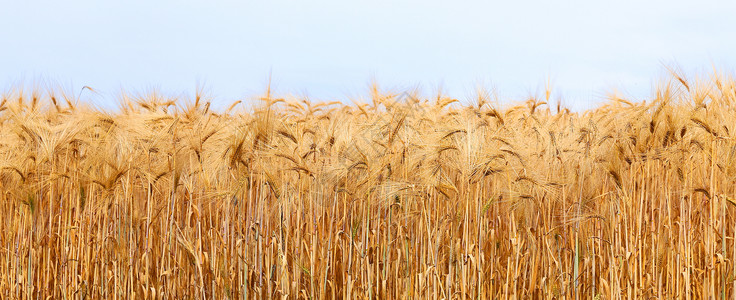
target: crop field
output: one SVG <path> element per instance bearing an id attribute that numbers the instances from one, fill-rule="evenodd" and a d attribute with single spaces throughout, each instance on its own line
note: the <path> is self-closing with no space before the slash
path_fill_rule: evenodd
<path id="1" fill-rule="evenodd" d="M 430 299 L 718 299 L 736 296 L 736 79 L 722 74 L 689 78 L 674 73 L 662 81 L 647 99 L 624 99 L 612 95 L 600 107 L 575 113 L 551 100 L 549 89 L 541 96 L 512 104 L 480 90 L 475 99 L 462 102 L 445 95 L 430 96 L 382 91 L 376 87 L 360 101 L 319 103 L 271 94 L 215 111 L 203 95 L 173 98 L 154 93 L 141 96 L 121 95 L 119 108 L 107 111 L 86 105 L 79 95 L 54 89 L 14 90 L 3 93 L 0 113 L 0 297 L 30 299 Z"/>

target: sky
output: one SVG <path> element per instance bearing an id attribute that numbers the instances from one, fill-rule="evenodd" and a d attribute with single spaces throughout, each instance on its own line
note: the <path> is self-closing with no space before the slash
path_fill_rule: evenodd
<path id="1" fill-rule="evenodd" d="M 736 67 L 736 1 L 415 1 L 327 1 L 169 1 L 7 1 L 0 12 L 0 89 L 6 90 L 23 83 L 53 82 L 74 90 L 88 85 L 98 92 L 85 94 L 89 101 L 110 104 L 121 91 L 141 93 L 155 89 L 170 95 L 191 95 L 199 87 L 204 87 L 220 106 L 263 94 L 270 80 L 276 94 L 304 96 L 314 100 L 341 100 L 347 102 L 367 96 L 370 83 L 375 81 L 382 89 L 399 92 L 418 88 L 430 96 L 439 90 L 467 102 L 478 87 L 494 90 L 502 101 L 513 102 L 535 95 L 542 95 L 546 81 L 552 82 L 554 96 L 573 109 L 589 109 L 599 104 L 613 90 L 634 100 L 646 100 L 657 80 L 666 76 L 666 66 L 678 68 L 690 76 L 710 74 L 714 67 L 729 73 Z"/>

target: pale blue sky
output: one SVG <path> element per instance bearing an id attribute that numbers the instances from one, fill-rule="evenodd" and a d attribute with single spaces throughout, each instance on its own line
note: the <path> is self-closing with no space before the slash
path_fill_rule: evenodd
<path id="1" fill-rule="evenodd" d="M 271 71 L 275 90 L 281 94 L 294 93 L 317 99 L 346 99 L 350 96 L 366 95 L 369 82 L 374 77 L 382 86 L 408 89 L 418 85 L 429 94 L 441 86 L 454 97 L 469 97 L 478 84 L 496 88 L 502 99 L 520 100 L 543 87 L 547 77 L 552 78 L 557 94 L 563 96 L 567 105 L 580 109 L 593 106 L 609 91 L 616 87 L 633 97 L 647 97 L 654 79 L 663 76 L 663 64 L 677 63 L 688 74 L 710 71 L 713 65 L 731 73 L 736 65 L 736 1 L 609 1 L 601 4 L 589 1 L 155 1 L 7 1 L 0 11 L 0 88 L 6 89 L 21 81 L 28 83 L 41 78 L 49 78 L 77 89 L 87 85 L 102 92 L 95 101 L 111 101 L 120 90 L 141 91 L 156 87 L 169 94 L 193 93 L 198 82 L 203 83 L 219 101 L 226 102 L 252 97 L 264 91 Z"/>

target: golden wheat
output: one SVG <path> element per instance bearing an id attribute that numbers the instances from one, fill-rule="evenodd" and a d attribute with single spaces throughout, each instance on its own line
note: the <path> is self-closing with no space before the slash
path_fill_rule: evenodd
<path id="1" fill-rule="evenodd" d="M 3 95 L 0 107 L 0 295 L 4 298 L 75 298 L 353 299 L 660 298 L 700 299 L 736 296 L 736 139 L 736 80 L 722 75 L 694 82 L 674 73 L 647 101 L 639 102 L 615 96 L 599 108 L 578 113 L 550 104 L 549 84 L 543 99 L 531 99 L 520 105 L 504 109 L 487 92 L 479 91 L 476 104 L 464 106 L 443 95 L 426 100 L 415 92 L 402 94 L 382 92 L 375 85 L 368 101 L 353 105 L 274 97 L 270 90 L 252 110 L 237 110 L 238 100 L 221 114 L 210 109 L 210 101 L 198 93 L 192 100 L 167 98 L 155 93 L 140 97 L 124 96 L 118 112 L 105 112 L 87 107 L 69 92 L 15 89 Z"/>

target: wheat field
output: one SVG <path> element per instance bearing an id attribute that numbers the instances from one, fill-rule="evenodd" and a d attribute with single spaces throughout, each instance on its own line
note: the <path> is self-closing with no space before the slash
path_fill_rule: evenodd
<path id="1" fill-rule="evenodd" d="M 153 93 L 138 97 L 122 94 L 119 110 L 96 109 L 59 89 L 10 90 L 3 95 L 0 107 L 0 295 L 6 299 L 618 299 L 736 299 L 736 138 L 736 80 L 721 73 L 689 79 L 675 73 L 660 83 L 650 98 L 634 100 L 611 96 L 601 107 L 576 113 L 551 102 L 549 88 L 544 95 L 509 107 L 482 90 L 468 105 L 444 95 L 424 97 L 416 93 L 392 93 L 375 89 L 361 102 L 314 103 L 297 97 L 278 97 L 271 94 L 218 111 L 210 110 L 210 100 L 199 93 L 191 98 L 172 98 Z"/>

